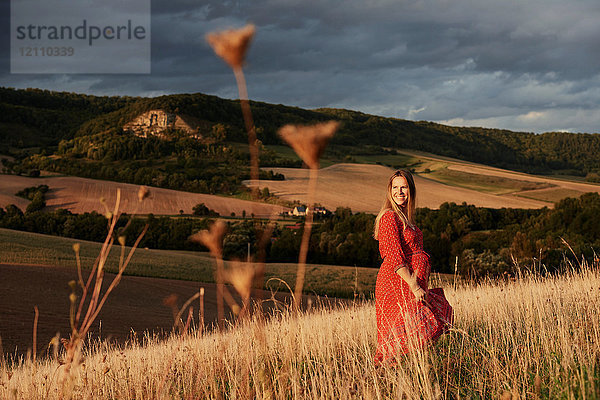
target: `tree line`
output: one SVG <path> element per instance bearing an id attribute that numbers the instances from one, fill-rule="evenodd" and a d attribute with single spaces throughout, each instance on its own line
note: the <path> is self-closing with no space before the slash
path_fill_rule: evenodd
<path id="1" fill-rule="evenodd" d="M 342 127 L 332 140 L 331 145 L 362 147 L 366 145 L 385 147 L 413 149 L 525 172 L 542 174 L 559 173 L 586 177 L 590 181 L 600 181 L 600 134 L 553 132 L 539 134 L 493 129 L 446 126 L 424 121 L 413 121 L 375 116 L 349 110 L 329 109 L 306 110 L 299 108 L 251 101 L 258 139 L 265 144 L 282 144 L 276 132 L 282 125 L 290 123 L 309 124 L 331 119 L 342 121 Z M 162 96 L 153 98 L 125 97 L 99 97 L 69 93 L 44 91 L 36 89 L 20 90 L 0 88 L 0 134 L 2 151 L 13 152 L 16 156 L 36 154 L 47 155 L 64 155 L 65 146 L 73 146 L 73 151 L 77 156 L 92 160 L 104 159 L 123 160 L 118 154 L 126 150 L 117 134 L 122 132 L 123 126 L 141 114 L 152 109 L 162 109 L 168 112 L 189 115 L 202 122 L 199 132 L 203 137 L 225 143 L 246 143 L 247 139 L 238 101 L 222 99 L 198 93 Z M 290 161 L 266 154 L 260 165 L 282 166 Z M 164 152 L 147 149 L 144 153 L 136 153 L 138 158 L 156 159 L 158 153 L 167 158 Z M 85 136 L 93 142 L 86 146 L 84 140 L 78 143 L 58 143 Z M 74 161 L 68 158 L 68 165 L 60 164 L 56 168 L 85 172 L 73 167 Z M 13 147 L 26 147 L 42 146 L 24 153 L 14 151 Z M 242 152 L 236 154 L 242 163 L 248 156 Z M 106 141 L 114 142 L 106 148 Z"/>
<path id="2" fill-rule="evenodd" d="M 578 257 L 598 257 L 596 252 L 600 247 L 600 225 L 595 222 L 600 212 L 600 194 L 588 193 L 578 198 L 568 198 L 560 201 L 551 209 L 491 209 L 464 204 L 444 203 L 437 210 L 422 208 L 417 210 L 417 224 L 423 232 L 424 248 L 431 256 L 433 271 L 453 274 L 456 264 L 459 274 L 476 278 L 514 272 L 516 266 L 544 265 L 548 271 L 559 269 L 571 255 L 563 241 L 570 245 Z M 371 237 L 375 215 L 354 212 L 347 208 L 338 208 L 335 212 L 317 222 L 311 236 L 308 258 L 309 263 L 371 267 L 380 267 L 378 243 Z M 48 212 L 36 210 L 22 211 L 13 204 L 0 209 L 0 227 L 102 242 L 106 233 L 106 218 L 98 213 L 73 214 L 65 210 Z M 159 217 L 150 215 L 146 218 L 134 217 L 125 233 L 129 246 L 146 222 L 151 226 L 139 246 L 160 249 L 206 250 L 199 245 L 188 241 L 188 237 L 199 230 L 209 227 L 214 218 L 172 217 Z M 246 259 L 249 242 L 252 255 L 258 252 L 257 243 L 266 229 L 266 221 L 253 219 L 228 220 L 229 228 L 224 240 L 224 251 L 226 258 Z M 266 248 L 267 262 L 297 262 L 303 226 L 300 219 L 295 226 L 277 225 Z M 123 228 L 131 216 L 124 215 L 118 226 Z"/>

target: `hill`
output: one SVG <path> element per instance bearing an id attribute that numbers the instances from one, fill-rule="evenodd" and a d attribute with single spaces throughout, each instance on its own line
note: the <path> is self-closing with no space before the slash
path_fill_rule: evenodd
<path id="1" fill-rule="evenodd" d="M 229 176 L 228 185 L 219 184 L 212 188 L 205 188 L 200 185 L 190 188 L 200 192 L 223 193 L 237 189 L 247 172 L 247 155 L 243 151 L 226 153 L 233 143 L 247 143 L 239 102 L 201 94 L 180 94 L 151 98 L 101 97 L 36 90 L 18 90 L 2 88 L 0 92 L 0 138 L 4 139 L 0 152 L 20 154 L 17 148 L 34 147 L 29 153 L 41 153 L 39 157 L 29 158 L 22 168 L 42 167 L 80 176 L 90 176 L 90 169 L 98 169 L 94 177 L 140 184 L 143 179 L 160 182 L 160 186 L 175 188 L 173 168 L 185 169 L 184 178 L 191 181 L 206 179 L 206 171 L 212 176 Z M 348 110 L 328 109 L 306 110 L 294 107 L 257 102 L 251 102 L 258 137 L 264 145 L 282 144 L 276 134 L 278 128 L 287 123 L 308 124 L 336 118 L 343 126 L 333 139 L 326 155 L 338 161 L 366 154 L 387 154 L 390 148 L 416 150 L 529 173 L 562 174 L 586 177 L 590 180 L 600 180 L 600 159 L 596 156 L 600 151 L 600 135 L 551 132 L 538 135 L 532 133 L 490 129 L 446 126 L 429 122 L 386 118 Z M 200 146 L 173 133 L 170 141 L 147 141 L 122 133 L 123 127 L 144 113 L 157 108 L 169 113 L 188 116 L 198 122 L 198 133 L 205 141 Z M 298 166 L 298 158 L 283 158 L 267 151 L 261 154 L 261 165 L 283 167 Z M 202 158 L 205 162 L 189 162 L 193 158 Z M 121 174 L 113 169 L 130 170 Z M 136 177 L 135 169 L 143 171 Z"/>

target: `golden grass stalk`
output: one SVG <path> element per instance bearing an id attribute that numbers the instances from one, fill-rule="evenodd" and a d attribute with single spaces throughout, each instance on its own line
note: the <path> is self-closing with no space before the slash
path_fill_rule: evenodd
<path id="1" fill-rule="evenodd" d="M 180 327 L 180 334 L 186 334 L 188 330 L 191 320 L 193 311 L 193 307 L 188 308 L 188 315 L 185 327 L 182 322 L 181 317 L 186 308 L 191 305 L 194 300 L 200 297 L 200 292 L 196 293 L 187 300 L 175 316 L 175 325 Z"/>
<path id="2" fill-rule="evenodd" d="M 310 126 L 292 125 L 286 125 L 279 129 L 278 133 L 294 150 L 310 169 L 310 174 L 308 188 L 308 205 L 299 255 L 298 268 L 294 296 L 294 304 L 297 309 L 301 302 L 305 275 L 307 255 L 312 227 L 313 221 L 313 216 L 314 198 L 316 191 L 320 158 L 328 142 L 333 136 L 339 127 L 339 122 L 335 121 L 329 121 Z"/>
<path id="3" fill-rule="evenodd" d="M 258 246 L 257 260 L 254 278 L 253 286 L 256 288 L 262 289 L 264 284 L 265 267 L 266 259 L 266 247 L 270 240 L 272 236 L 273 231 L 276 225 L 275 220 L 277 216 L 276 214 L 272 214 L 266 227 L 260 235 Z M 257 299 L 262 301 L 262 292 L 258 291 Z"/>
<path id="4" fill-rule="evenodd" d="M 253 191 L 254 195 L 258 195 L 259 175 L 258 146 L 256 132 L 250 107 L 245 78 L 243 71 L 243 66 L 248 48 L 255 32 L 255 27 L 251 23 L 242 28 L 210 33 L 206 35 L 206 39 L 217 55 L 223 59 L 232 69 L 235 76 L 238 89 L 241 107 L 248 136 L 251 165 L 250 175 L 251 179 L 256 185 Z"/>
<path id="5" fill-rule="evenodd" d="M 77 297 L 75 293 L 76 281 L 71 281 L 70 285 L 73 291 L 70 296 L 71 308 L 70 318 L 71 326 L 71 334 L 69 338 L 62 341 L 66 351 L 61 389 L 61 394 L 65 389 L 67 393 L 73 388 L 69 381 L 73 367 L 79 364 L 81 349 L 84 339 L 113 289 L 117 286 L 138 245 L 148 229 L 148 225 L 146 225 L 129 252 L 127 258 L 124 260 L 125 241 L 119 237 L 119 241 L 121 245 L 121 258 L 117 275 L 113 279 L 103 295 L 101 295 L 104 273 L 104 267 L 114 241 L 114 232 L 116 224 L 121 215 L 119 209 L 121 193 L 118 189 L 114 208 L 112 212 L 107 212 L 108 224 L 108 232 L 102 247 L 85 285 L 84 286 L 79 255 L 80 246 L 77 244 L 73 246 L 77 259 L 79 283 L 83 291 L 78 307 L 76 307 Z M 87 296 L 90 289 L 92 293 L 83 319 L 80 319 L 86 303 Z M 141 202 L 145 196 L 139 196 Z"/>
<path id="6" fill-rule="evenodd" d="M 34 363 L 36 362 L 37 352 L 37 329 L 39 314 L 39 310 L 37 306 L 34 306 L 34 314 L 33 335 L 33 344 L 32 355 L 32 359 Z M 0 350 L 2 350 L 1 347 L 0 345 Z"/>
<path id="7" fill-rule="evenodd" d="M 217 283 L 217 304 L 218 324 L 220 329 L 224 329 L 224 310 L 223 299 L 225 294 L 223 274 L 224 268 L 224 264 L 222 256 L 222 251 L 223 237 L 226 231 L 227 227 L 226 223 L 221 220 L 216 220 L 211 226 L 209 230 L 202 230 L 190 236 L 189 240 L 193 242 L 201 244 L 208 248 L 211 254 L 215 258 L 216 268 L 215 279 Z"/>
<path id="8" fill-rule="evenodd" d="M 202 334 L 204 330 L 205 319 L 204 314 L 204 294 L 205 290 L 202 286 L 199 291 L 200 296 L 199 297 L 199 333 Z"/>

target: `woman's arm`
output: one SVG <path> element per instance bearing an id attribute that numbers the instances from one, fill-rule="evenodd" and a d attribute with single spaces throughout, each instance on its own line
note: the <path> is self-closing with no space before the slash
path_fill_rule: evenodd
<path id="1" fill-rule="evenodd" d="M 395 271 L 409 286 L 415 297 L 417 301 L 425 300 L 426 291 L 418 285 L 416 274 L 411 273 L 407 266 L 401 264 Z"/>
<path id="2" fill-rule="evenodd" d="M 395 271 L 404 281 L 408 283 L 417 300 L 425 299 L 425 291 L 417 284 L 416 275 L 411 273 L 407 266 L 400 240 L 402 233 L 403 225 L 397 219 L 394 212 L 390 210 L 383 215 L 380 222 L 379 231 L 379 235 L 380 246 L 385 249 L 385 261 L 397 266 Z"/>

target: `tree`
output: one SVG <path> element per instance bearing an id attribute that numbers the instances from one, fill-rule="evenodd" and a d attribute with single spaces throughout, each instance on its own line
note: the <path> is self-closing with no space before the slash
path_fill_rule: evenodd
<path id="1" fill-rule="evenodd" d="M 220 214 L 213 210 L 208 208 L 204 203 L 200 203 L 193 207 L 193 215 L 198 216 L 211 216 L 209 217 L 216 216 L 220 216 L 218 215 Z"/>
<path id="2" fill-rule="evenodd" d="M 46 205 L 44 196 L 43 192 L 37 191 L 34 196 L 33 199 L 26 209 L 26 213 L 30 213 L 42 210 Z"/>

